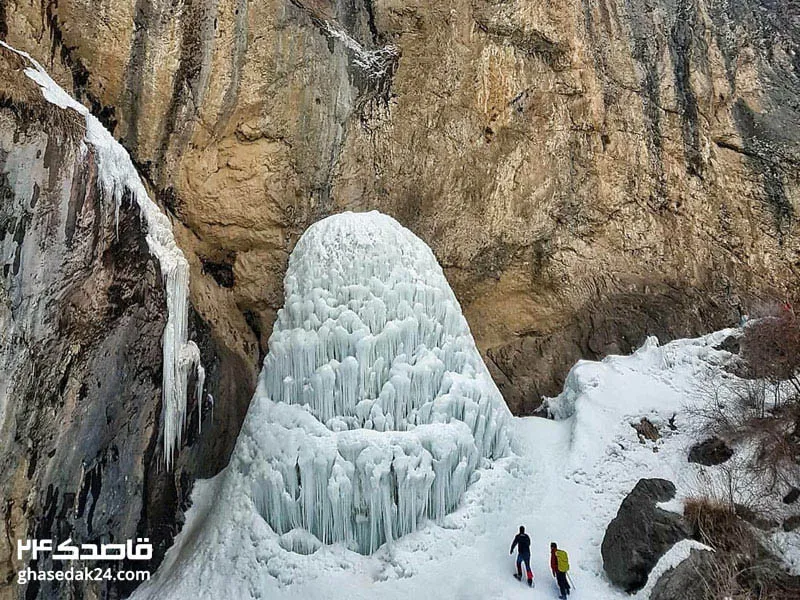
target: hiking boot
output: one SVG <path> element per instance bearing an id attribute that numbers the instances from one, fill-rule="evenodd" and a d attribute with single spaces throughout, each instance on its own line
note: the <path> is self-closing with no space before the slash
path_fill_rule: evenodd
<path id="1" fill-rule="evenodd" d="M 533 581 L 532 579 L 528 579 L 527 582 L 529 587 L 532 587 Z"/>

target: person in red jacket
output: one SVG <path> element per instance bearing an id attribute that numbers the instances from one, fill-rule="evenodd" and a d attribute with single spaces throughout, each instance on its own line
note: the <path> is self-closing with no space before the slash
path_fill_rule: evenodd
<path id="1" fill-rule="evenodd" d="M 566 554 L 563 550 L 559 551 L 556 543 L 554 541 L 551 545 L 551 559 L 550 563 L 552 572 L 557 581 L 560 592 L 560 599 L 564 600 L 570 592 L 570 586 L 567 577 L 567 572 L 568 566 L 565 567 L 563 572 L 559 566 L 559 558 L 557 555 L 560 551 L 564 556 L 563 560 L 566 562 Z"/>

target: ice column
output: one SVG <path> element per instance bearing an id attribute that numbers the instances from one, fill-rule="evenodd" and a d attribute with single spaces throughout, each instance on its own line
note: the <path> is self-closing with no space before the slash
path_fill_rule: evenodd
<path id="1" fill-rule="evenodd" d="M 510 415 L 478 352 L 459 305 L 428 245 L 389 217 L 375 212 L 331 216 L 308 228 L 291 255 L 285 281 L 285 304 L 278 314 L 256 392 L 231 464 L 247 482 L 256 509 L 279 535 L 304 529 L 323 543 L 343 542 L 358 552 L 371 553 L 381 545 L 414 530 L 426 519 L 440 519 L 457 506 L 480 460 L 502 458 L 510 449 L 506 426 Z"/>

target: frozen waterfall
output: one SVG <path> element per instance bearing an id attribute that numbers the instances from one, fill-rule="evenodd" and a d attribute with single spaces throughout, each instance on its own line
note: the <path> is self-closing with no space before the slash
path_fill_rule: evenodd
<path id="1" fill-rule="evenodd" d="M 125 190 L 129 190 L 133 199 L 137 203 L 146 231 L 146 240 L 151 254 L 158 260 L 165 286 L 168 314 L 162 340 L 163 352 L 163 380 L 162 385 L 164 398 L 163 427 L 164 452 L 166 464 L 170 468 L 175 450 L 180 448 L 186 416 L 187 389 L 190 373 L 195 372 L 196 387 L 195 394 L 200 401 L 204 377 L 199 350 L 193 341 L 188 340 L 188 302 L 189 264 L 175 240 L 169 219 L 150 198 L 127 152 L 89 111 L 53 81 L 40 64 L 26 53 L 17 50 L 0 41 L 1 46 L 25 58 L 29 65 L 24 73 L 39 86 L 45 99 L 52 104 L 64 109 L 72 109 L 84 117 L 86 131 L 84 143 L 94 149 L 98 167 L 98 179 L 105 198 L 113 200 L 117 221 Z"/>
<path id="2" fill-rule="evenodd" d="M 291 255 L 285 281 L 285 306 L 279 311 L 257 389 L 231 462 L 230 478 L 239 479 L 255 508 L 279 535 L 302 528 L 323 543 L 342 542 L 357 551 L 368 555 L 385 542 L 413 531 L 424 518 L 440 519 L 457 506 L 479 462 L 504 456 L 510 448 L 506 425 L 510 415 L 477 350 L 458 303 L 429 247 L 390 217 L 374 212 L 331 216 L 308 228 Z"/>

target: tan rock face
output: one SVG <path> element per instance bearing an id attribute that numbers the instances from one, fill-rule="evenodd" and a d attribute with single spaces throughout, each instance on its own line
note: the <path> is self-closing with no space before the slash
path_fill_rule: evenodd
<path id="1" fill-rule="evenodd" d="M 724 7 L 706 0 L 645 3 L 641 0 L 534 2 L 528 0 L 425 2 L 410 0 L 214 0 L 61 1 L 42 4 L 18 0 L 6 3 L 4 25 L 9 42 L 32 53 L 111 125 L 178 221 L 181 240 L 194 265 L 193 303 L 219 344 L 251 369 L 242 385 L 250 385 L 282 296 L 282 273 L 295 240 L 307 225 L 329 212 L 377 208 L 398 218 L 431 245 L 462 303 L 477 340 L 513 409 L 533 410 L 540 395 L 556 392 L 569 365 L 578 357 L 628 350 L 649 333 L 664 337 L 690 334 L 734 322 L 762 300 L 793 295 L 798 268 L 797 208 L 800 125 L 800 41 L 787 3 L 763 7 L 755 0 Z"/>

